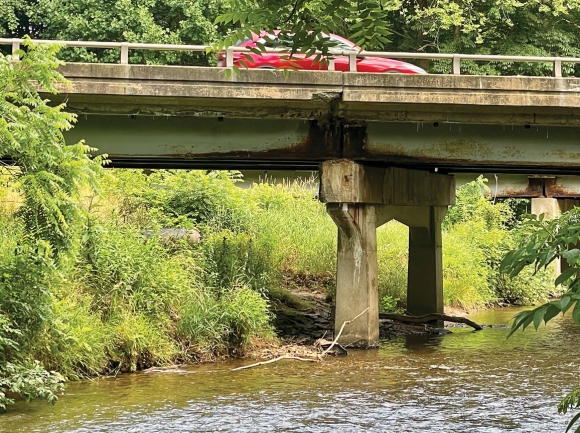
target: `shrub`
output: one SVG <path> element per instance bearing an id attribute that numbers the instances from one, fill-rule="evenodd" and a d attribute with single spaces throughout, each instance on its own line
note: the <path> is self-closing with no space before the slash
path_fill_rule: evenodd
<path id="1" fill-rule="evenodd" d="M 244 346 L 255 336 L 271 335 L 270 320 L 267 300 L 258 293 L 244 285 L 234 285 L 222 293 L 218 298 L 202 292 L 191 292 L 184 306 L 181 317 L 177 324 L 178 334 L 196 348 L 203 348 L 203 351 L 211 353 L 222 353 L 230 347 L 240 348 Z"/>
<path id="2" fill-rule="evenodd" d="M 68 379 L 76 379 L 98 375 L 105 371 L 109 361 L 108 349 L 112 343 L 113 336 L 108 326 L 102 322 L 100 312 L 91 311 L 91 298 L 78 293 L 78 288 L 72 287 L 66 287 L 71 292 L 68 296 L 55 302 L 53 314 L 50 319 L 50 326 L 45 327 L 36 344 L 33 351 L 35 359 L 39 359 L 48 370 L 57 370 Z"/>
<path id="3" fill-rule="evenodd" d="M 284 270 L 298 274 L 312 275 L 333 273 L 335 269 L 337 236 L 337 228 L 327 214 L 324 205 L 317 200 L 312 180 L 306 182 L 275 185 L 263 183 L 253 185 L 251 189 L 244 192 L 247 201 L 256 204 L 251 210 L 252 231 L 262 239 L 267 239 L 272 249 L 272 254 L 278 257 Z"/>
<path id="4" fill-rule="evenodd" d="M 169 328 L 168 323 L 159 322 L 153 320 L 142 313 L 125 310 L 118 312 L 108 320 L 113 338 L 112 344 L 109 350 L 113 363 L 117 364 L 116 371 L 134 371 L 152 366 L 167 363 L 178 354 L 177 348 L 170 338 L 167 332 Z"/>
<path id="5" fill-rule="evenodd" d="M 207 285 L 219 289 L 232 286 L 234 284 L 246 284 L 261 293 L 267 290 L 271 281 L 277 278 L 280 264 L 273 245 L 269 244 L 269 240 L 258 237 L 254 238 L 245 233 L 239 233 L 228 231 L 220 231 L 206 234 L 202 242 L 201 248 L 204 258 L 205 281 Z"/>

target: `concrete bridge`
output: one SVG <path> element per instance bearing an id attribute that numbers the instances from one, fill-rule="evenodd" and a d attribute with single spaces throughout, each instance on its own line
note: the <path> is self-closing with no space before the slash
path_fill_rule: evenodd
<path id="1" fill-rule="evenodd" d="M 415 315 L 443 311 L 443 290 L 441 248 L 441 222 L 449 205 L 454 204 L 455 178 L 447 173 L 493 172 L 518 177 L 520 186 L 534 197 L 577 197 L 580 190 L 575 175 L 580 167 L 580 79 L 568 78 L 451 76 L 443 75 L 410 76 L 349 73 L 325 71 L 293 72 L 286 76 L 283 71 L 247 70 L 228 79 L 224 69 L 208 68 L 97 64 L 68 64 L 61 69 L 70 82 L 53 101 L 66 101 L 68 109 L 79 114 L 78 125 L 66 136 L 72 143 L 84 138 L 88 144 L 109 155 L 114 167 L 151 167 L 276 170 L 321 170 L 320 197 L 339 230 L 336 327 L 369 307 L 367 314 L 347 328 L 342 339 L 343 343 L 370 347 L 378 342 L 378 309 L 376 267 L 376 228 L 393 218 L 409 226 L 409 258 L 408 311 Z"/>

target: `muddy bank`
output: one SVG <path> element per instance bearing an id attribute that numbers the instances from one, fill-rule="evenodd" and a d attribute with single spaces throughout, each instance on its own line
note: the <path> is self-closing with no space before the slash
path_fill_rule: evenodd
<path id="1" fill-rule="evenodd" d="M 273 323 L 277 336 L 283 339 L 288 339 L 303 344 L 312 344 L 316 340 L 323 337 L 327 339 L 334 339 L 334 308 L 322 291 L 295 291 L 291 292 L 284 292 L 284 295 L 272 302 L 274 318 Z M 411 324 L 385 319 L 380 321 L 380 339 L 389 339 L 397 336 L 412 335 L 438 335 L 452 332 L 446 328 L 467 327 L 467 325 L 449 322 L 445 322 L 445 328 L 434 327 L 427 324 Z M 451 315 L 462 316 L 467 312 L 454 309 L 446 309 L 446 313 Z"/>

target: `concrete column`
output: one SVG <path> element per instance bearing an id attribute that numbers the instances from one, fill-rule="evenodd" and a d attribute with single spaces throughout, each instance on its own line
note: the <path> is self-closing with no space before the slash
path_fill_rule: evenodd
<path id="1" fill-rule="evenodd" d="M 344 322 L 352 319 L 367 308 L 367 313 L 345 328 L 340 339 L 340 343 L 361 347 L 370 347 L 378 343 L 378 314 L 376 238 L 376 228 L 391 219 L 396 218 L 410 227 L 410 260 L 409 269 L 414 273 L 410 277 L 408 303 L 413 314 L 443 312 L 442 295 L 441 222 L 449 205 L 455 202 L 455 183 L 453 177 L 421 171 L 389 167 L 367 167 L 348 160 L 325 161 L 321 166 L 320 200 L 327 205 L 327 210 L 339 229 L 337 264 L 337 280 L 335 332 L 339 331 Z"/>
<path id="2" fill-rule="evenodd" d="M 447 212 L 447 207 L 438 206 L 422 207 L 417 207 L 416 212 L 425 214 L 420 219 L 426 220 L 428 224 L 419 225 L 415 224 L 409 225 L 409 253 L 407 299 L 407 310 L 409 314 L 417 316 L 432 313 L 443 313 L 443 275 L 442 252 L 442 239 L 441 224 Z"/>
<path id="3" fill-rule="evenodd" d="M 540 198 L 531 198 L 531 214 L 539 216 L 540 214 L 544 214 L 546 218 L 551 218 L 559 216 L 561 213 L 560 207 L 557 198 L 551 198 L 544 197 Z"/>
<path id="4" fill-rule="evenodd" d="M 531 198 L 531 214 L 538 216 L 544 214 L 544 219 L 550 219 L 559 216 L 561 213 L 560 205 L 557 198 L 542 197 L 540 198 Z M 559 276 L 562 270 L 561 266 L 565 261 L 565 260 L 554 260 L 551 264 L 555 276 Z"/>
<path id="5" fill-rule="evenodd" d="M 366 204 L 327 204 L 327 211 L 338 227 L 337 280 L 336 294 L 335 335 L 337 335 L 344 322 L 351 320 L 357 315 L 369 308 L 366 313 L 348 326 L 343 333 L 340 340 L 342 344 L 360 347 L 367 347 L 376 346 L 379 340 L 377 266 L 376 221 L 375 206 Z"/>

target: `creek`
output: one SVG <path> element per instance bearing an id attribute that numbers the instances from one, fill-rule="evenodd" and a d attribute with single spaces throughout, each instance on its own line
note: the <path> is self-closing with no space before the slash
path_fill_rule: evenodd
<path id="1" fill-rule="evenodd" d="M 538 331 L 519 332 L 507 340 L 508 328 L 489 328 L 476 332 L 466 328 L 452 328 L 452 334 L 437 336 L 409 336 L 383 341 L 379 350 L 359 351 L 351 350 L 346 357 L 330 358 L 320 363 L 308 363 L 289 360 L 233 373 L 231 368 L 252 362 L 247 360 L 190 366 L 174 371 L 126 374 L 114 378 L 68 383 L 65 392 L 54 407 L 44 401 L 18 402 L 0 417 L 0 432 L 102 433 L 199 432 L 459 432 L 487 433 L 498 432 L 563 432 L 572 415 L 557 415 L 556 404 L 577 379 L 580 356 L 580 329 L 567 317 L 560 317 Z M 486 324 L 505 324 L 515 313 L 515 309 L 494 309 L 469 316 L 475 321 Z"/>

